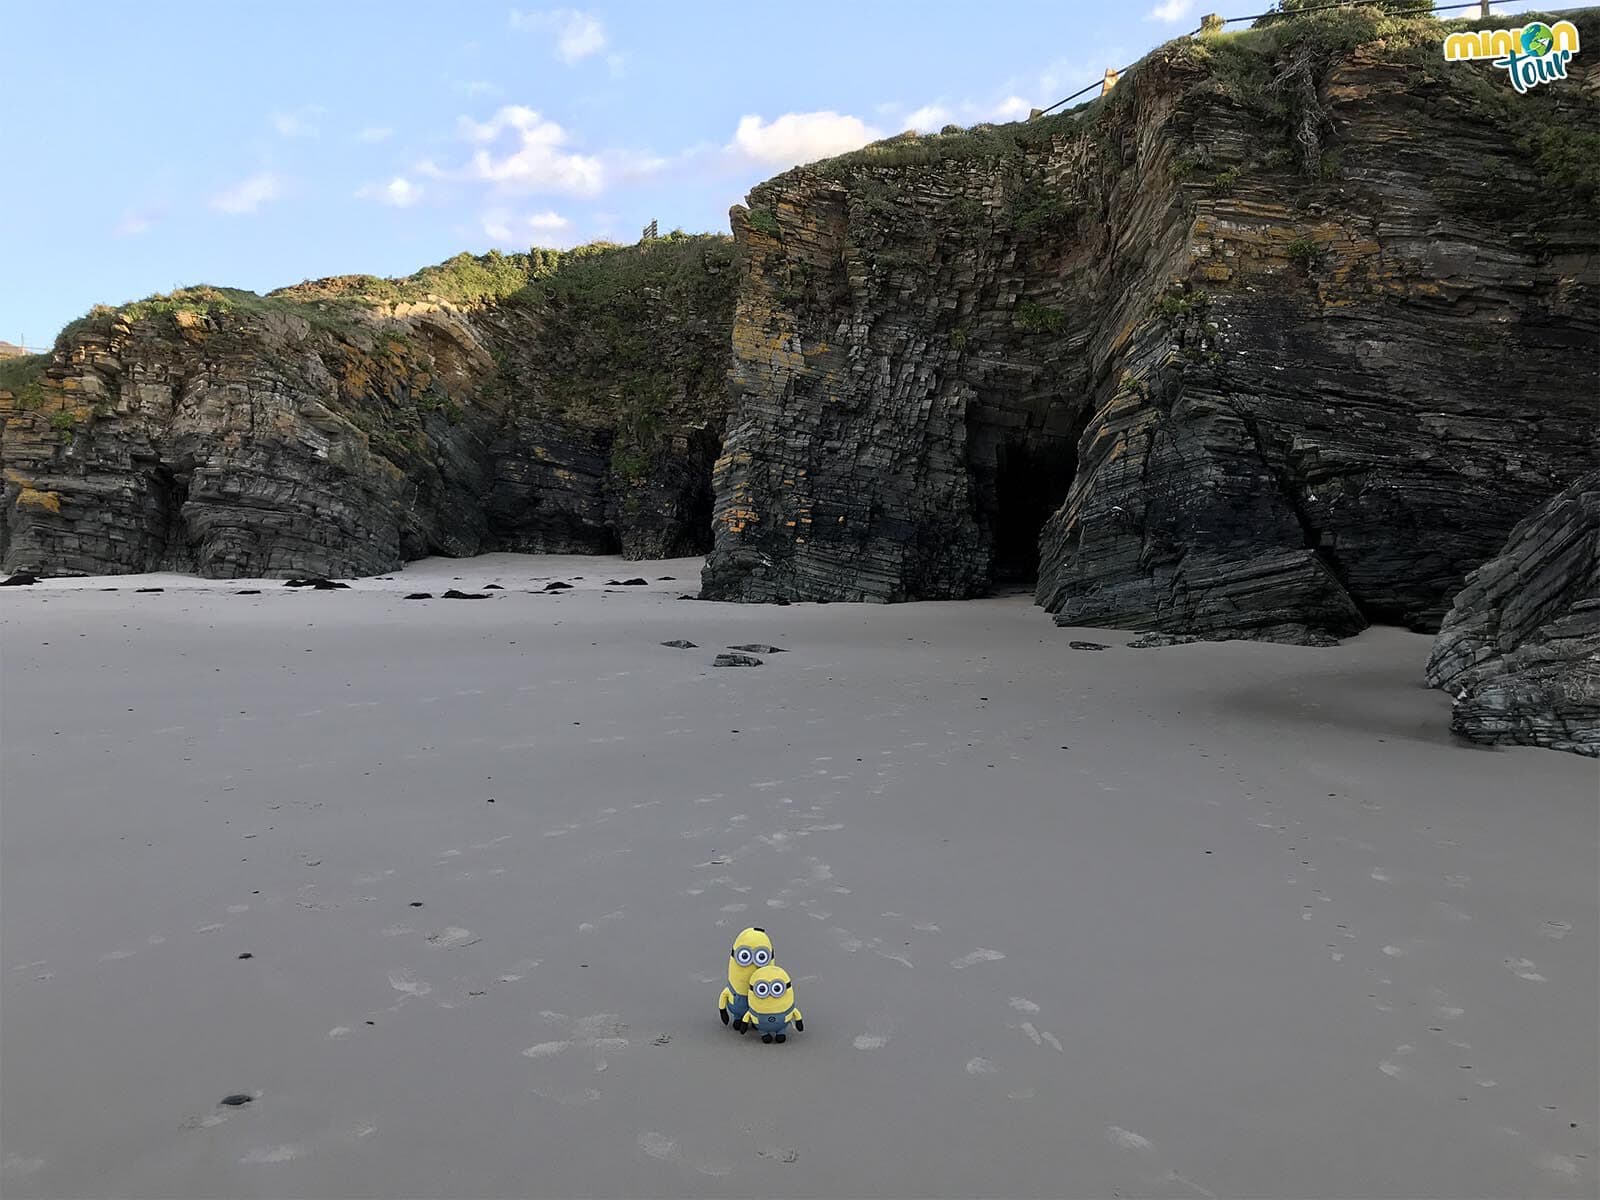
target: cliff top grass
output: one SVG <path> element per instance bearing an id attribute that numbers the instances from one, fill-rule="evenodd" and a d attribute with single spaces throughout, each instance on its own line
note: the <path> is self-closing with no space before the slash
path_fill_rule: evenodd
<path id="1" fill-rule="evenodd" d="M 629 247 L 600 241 L 565 251 L 535 247 L 526 253 L 503 254 L 495 249 L 481 256 L 463 253 L 399 279 L 357 274 L 307 281 L 264 294 L 201 283 L 117 306 L 96 305 L 86 316 L 68 324 L 57 337 L 58 346 L 85 327 L 138 322 L 186 314 L 245 317 L 274 315 L 299 317 L 319 329 L 338 334 L 370 321 L 373 309 L 390 304 L 439 300 L 463 306 L 560 298 L 573 301 L 589 296 L 618 300 L 645 286 L 692 286 L 718 256 L 731 262 L 731 239 L 727 235 L 674 233 Z"/>
<path id="2" fill-rule="evenodd" d="M 1220 92 L 1240 103 L 1268 110 L 1281 109 L 1282 99 L 1272 84 L 1287 54 L 1304 51 L 1323 64 L 1365 45 L 1380 44 L 1386 53 L 1421 66 L 1438 66 L 1437 76 L 1473 96 L 1492 118 L 1506 122 L 1558 181 L 1592 197 L 1600 186 L 1600 139 L 1579 129 L 1549 130 L 1542 138 L 1535 126 L 1548 125 L 1549 88 L 1521 97 L 1497 78 L 1492 92 L 1484 65 L 1443 62 L 1442 39 L 1450 32 L 1520 25 L 1532 20 L 1568 19 L 1578 26 L 1586 44 L 1600 45 L 1600 8 L 1445 20 L 1426 14 L 1403 15 L 1377 3 L 1333 10 L 1275 13 L 1251 27 L 1179 38 L 1157 47 L 1127 69 L 1109 94 L 1035 120 L 959 128 L 947 125 L 940 133 L 922 135 L 909 131 L 854 151 L 793 169 L 752 189 L 753 205 L 761 195 L 799 177 L 849 178 L 868 168 L 928 165 L 1019 156 L 1061 134 L 1082 133 L 1125 104 L 1137 76 L 1155 61 L 1201 67 L 1207 78 L 1194 86 Z M 1414 6 L 1415 0 L 1388 0 L 1389 7 Z"/>
<path id="3" fill-rule="evenodd" d="M 0 389 L 16 393 L 39 380 L 50 361 L 50 356 L 46 354 L 26 354 L 0 358 Z"/>

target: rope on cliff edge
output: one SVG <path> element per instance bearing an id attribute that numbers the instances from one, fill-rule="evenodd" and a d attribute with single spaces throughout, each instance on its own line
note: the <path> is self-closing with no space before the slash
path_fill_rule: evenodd
<path id="1" fill-rule="evenodd" d="M 1296 10 L 1291 13 L 1274 10 L 1270 12 L 1229 18 L 1210 18 L 1199 27 L 1184 36 L 1195 37 L 1235 23 L 1258 20 L 1275 16 L 1291 17 L 1307 13 L 1360 6 L 1361 0 L 1330 0 L 1330 2 Z M 1028 119 L 1033 120 L 1046 115 L 1099 87 L 1108 91 L 1107 81 L 1114 81 L 1138 63 L 1136 62 L 1117 70 L 1108 72 L 1107 77 L 1089 84 L 1046 108 L 1034 110 Z M 1482 7 L 1482 0 L 1468 0 L 1468 2 L 1445 5 L 1424 4 L 1413 8 L 1388 10 L 1388 15 L 1401 16 L 1454 11 Z"/>

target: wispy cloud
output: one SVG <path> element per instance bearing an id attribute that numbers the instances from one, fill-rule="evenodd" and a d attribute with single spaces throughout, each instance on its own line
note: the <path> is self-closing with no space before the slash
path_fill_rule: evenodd
<path id="1" fill-rule="evenodd" d="M 210 202 L 211 207 L 221 212 L 232 215 L 245 215 L 254 214 L 264 205 L 280 197 L 283 192 L 283 180 L 271 171 L 263 171 L 248 177 L 212 196 Z"/>
<path id="2" fill-rule="evenodd" d="M 552 37 L 556 54 L 565 63 L 573 65 L 585 58 L 605 50 L 609 43 L 603 22 L 595 14 L 575 9 L 564 8 L 529 12 L 512 9 L 509 18 L 510 27 L 520 31 L 546 33 Z"/>
<path id="3" fill-rule="evenodd" d="M 361 130 L 357 135 L 357 140 L 370 144 L 377 144 L 385 141 L 392 137 L 394 131 L 392 127 L 369 127 Z"/>
<path id="4" fill-rule="evenodd" d="M 423 194 L 423 189 L 402 176 L 397 176 L 386 183 L 365 185 L 355 193 L 358 198 L 371 199 L 391 207 L 406 208 L 416 204 Z"/>
<path id="5" fill-rule="evenodd" d="M 603 189 L 606 171 L 599 158 L 565 149 L 570 134 L 561 126 L 524 105 L 508 105 L 497 110 L 487 122 L 478 123 L 464 117 L 459 121 L 463 138 L 479 147 L 464 166 L 453 170 L 440 168 L 431 162 L 419 164 L 418 171 L 438 177 L 473 180 L 495 185 L 509 191 L 593 194 Z"/>
<path id="6" fill-rule="evenodd" d="M 165 215 L 165 211 L 158 209 L 127 210 L 112 230 L 115 237 L 135 237 L 148 233 Z"/>
<path id="7" fill-rule="evenodd" d="M 1195 8 L 1195 0 L 1166 0 L 1157 5 L 1148 12 L 1147 19 L 1164 23 L 1173 23 L 1183 20 Z"/>
<path id="8" fill-rule="evenodd" d="M 793 166 L 855 149 L 882 136 L 881 132 L 854 116 L 827 111 L 806 113 L 786 113 L 768 122 L 758 115 L 746 115 L 740 121 L 728 150 L 756 162 L 776 166 Z"/>
<path id="9" fill-rule="evenodd" d="M 314 138 L 320 135 L 320 129 L 315 119 L 327 111 L 320 105 L 307 105 L 292 111 L 275 111 L 269 117 L 269 123 L 278 135 L 287 138 Z"/>
<path id="10" fill-rule="evenodd" d="M 492 209 L 484 214 L 481 223 L 483 234 L 498 243 L 520 247 L 533 244 L 555 248 L 565 248 L 575 243 L 572 233 L 572 221 L 553 210 L 517 216 L 504 209 Z"/>
<path id="11" fill-rule="evenodd" d="M 1001 99 L 989 102 L 962 101 L 958 103 L 938 102 L 924 106 L 905 114 L 899 127 L 920 132 L 933 132 L 951 124 L 966 126 L 988 122 L 1010 122 L 1025 119 L 1035 105 L 1018 95 L 1009 95 Z"/>

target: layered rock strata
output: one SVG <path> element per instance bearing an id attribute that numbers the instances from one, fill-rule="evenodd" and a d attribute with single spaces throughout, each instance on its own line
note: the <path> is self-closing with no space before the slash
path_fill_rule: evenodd
<path id="1" fill-rule="evenodd" d="M 1501 552 L 1470 574 L 1443 623 L 1427 666 L 1427 682 L 1453 695 L 1452 730 L 1477 742 L 1534 744 L 1600 757 L 1600 473 L 1598 469 L 1571 485 L 1516 526 Z"/>
<path id="2" fill-rule="evenodd" d="M 1594 194 L 1600 115 L 1593 61 L 1574 59 L 1571 79 L 1518 97 L 1491 67 L 1442 61 L 1440 24 L 1355 11 L 1305 17 L 1249 33 L 1163 46 L 1087 109 L 1030 123 L 892 140 L 761 184 L 732 215 L 735 239 L 749 254 L 733 322 L 734 410 L 716 476 L 715 547 L 703 574 L 707 597 L 745 600 L 962 598 L 1037 574 L 1037 599 L 1064 624 L 1292 638 L 1353 632 L 1371 620 L 1434 629 L 1467 571 L 1495 552 L 1519 516 L 1592 465 L 1600 384 L 1600 240 Z M 1592 12 L 1578 17 L 1586 39 L 1600 40 Z"/>

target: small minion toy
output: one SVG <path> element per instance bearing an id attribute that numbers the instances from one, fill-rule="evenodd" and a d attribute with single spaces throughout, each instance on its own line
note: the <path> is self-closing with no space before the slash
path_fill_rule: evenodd
<path id="1" fill-rule="evenodd" d="M 773 961 L 772 943 L 765 930 L 759 927 L 752 927 L 744 930 L 738 935 L 731 949 L 727 972 L 728 984 L 719 997 L 719 1015 L 723 1025 L 730 1025 L 742 1034 L 747 1031 L 743 1019 L 749 1008 L 749 983 L 752 972 L 765 967 Z"/>
<path id="2" fill-rule="evenodd" d="M 782 968 L 774 964 L 756 970 L 750 975 L 749 1008 L 744 1017 L 748 1027 L 760 1033 L 763 1043 L 784 1042 L 791 1023 L 796 1031 L 803 1031 L 803 1018 L 795 1003 L 792 985 L 788 973 Z"/>

